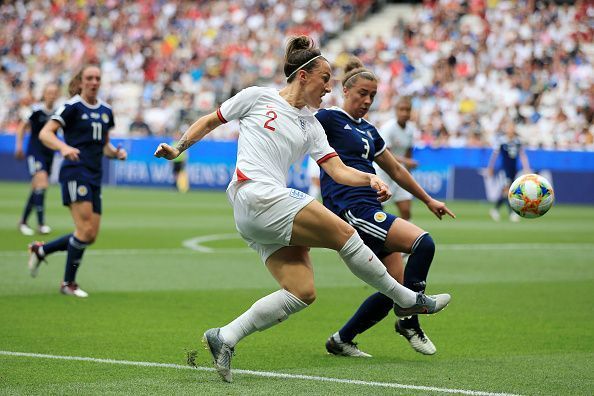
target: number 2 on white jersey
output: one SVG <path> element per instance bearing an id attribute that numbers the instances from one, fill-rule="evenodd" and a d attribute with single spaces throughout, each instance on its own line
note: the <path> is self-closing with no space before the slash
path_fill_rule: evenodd
<path id="1" fill-rule="evenodd" d="M 266 116 L 270 118 L 264 123 L 264 128 L 268 129 L 274 132 L 276 128 L 270 125 L 268 125 L 278 117 L 275 111 L 269 110 L 270 111 L 266 112 Z"/>

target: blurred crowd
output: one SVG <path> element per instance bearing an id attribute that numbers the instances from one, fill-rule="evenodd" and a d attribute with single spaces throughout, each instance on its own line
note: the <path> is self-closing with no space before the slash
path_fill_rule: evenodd
<path id="1" fill-rule="evenodd" d="M 418 144 L 442 147 L 471 147 L 492 145 L 507 124 L 514 123 L 517 133 L 529 148 L 594 150 L 594 72 L 593 67 L 594 1 L 577 1 L 574 6 L 538 1 L 521 1 L 441 0 L 424 2 L 406 22 L 398 21 L 385 37 L 362 37 L 354 43 L 346 44 L 336 58 L 339 66 L 351 54 L 358 55 L 380 78 L 379 92 L 369 117 L 379 125 L 392 116 L 398 95 L 413 95 L 413 120 L 418 131 Z"/>
<path id="2" fill-rule="evenodd" d="M 339 40 L 342 32 L 363 19 L 379 5 L 373 1 L 318 0 L 314 1 L 254 0 L 195 1 L 138 0 L 134 1 L 100 0 L 58 1 L 36 0 L 11 2 L 0 5 L 0 101 L 0 130 L 12 132 L 25 108 L 38 98 L 45 83 L 56 81 L 65 86 L 74 71 L 86 60 L 100 61 L 103 72 L 102 97 L 114 107 L 117 125 L 114 134 L 122 136 L 172 135 L 246 86 L 259 85 L 281 86 L 285 80 L 282 70 L 285 38 L 292 34 L 307 33 L 323 45 L 331 39 Z M 529 148 L 594 150 L 594 72 L 593 68 L 594 4 L 589 0 L 578 0 L 571 6 L 533 0 L 437 0 L 413 8 L 413 15 L 383 29 L 389 33 L 380 37 L 364 35 L 334 53 L 324 52 L 328 59 L 335 62 L 336 78 L 350 53 L 358 56 L 380 79 L 378 95 L 368 118 L 379 126 L 393 116 L 397 96 L 413 95 L 413 119 L 420 145 L 459 147 L 489 146 L 510 120 Z M 231 123 L 213 133 L 214 139 L 236 138 L 237 126 Z M 339 82 L 323 105 L 341 104 Z"/>
<path id="3" fill-rule="evenodd" d="M 321 44 L 364 17 L 375 3 L 371 0 L 293 0 L 222 0 L 218 1 L 130 0 L 39 0 L 0 2 L 0 102 L 0 130 L 13 131 L 24 108 L 39 97 L 44 85 L 55 80 L 64 86 L 84 62 L 99 61 L 102 69 L 102 86 L 101 97 L 113 106 L 116 119 L 115 135 L 173 134 L 177 129 L 183 129 L 203 112 L 211 110 L 242 88 L 256 84 L 276 83 L 281 82 L 285 40 L 287 36 L 306 33 Z M 216 131 L 222 139 L 234 129 Z"/>

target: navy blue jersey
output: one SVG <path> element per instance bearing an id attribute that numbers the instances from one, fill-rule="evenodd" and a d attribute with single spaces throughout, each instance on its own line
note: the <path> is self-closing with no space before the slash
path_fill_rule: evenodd
<path id="1" fill-rule="evenodd" d="M 339 108 L 333 107 L 317 111 L 316 117 L 324 128 L 329 143 L 346 165 L 367 173 L 376 174 L 372 163 L 374 158 L 386 149 L 386 145 L 374 126 L 363 119 L 356 120 Z M 377 192 L 369 186 L 355 187 L 338 184 L 327 174 L 321 169 L 320 180 L 323 202 L 328 209 L 339 215 L 348 208 L 362 204 L 372 205 L 381 208 L 381 205 L 377 199 Z"/>
<path id="2" fill-rule="evenodd" d="M 79 161 L 64 159 L 60 173 L 60 182 L 76 180 L 97 185 L 101 184 L 103 150 L 107 140 L 109 130 L 115 126 L 111 107 L 99 99 L 95 106 L 84 102 L 80 96 L 76 94 L 51 117 L 62 125 L 65 143 L 80 150 Z"/>
<path id="3" fill-rule="evenodd" d="M 30 125 L 31 131 L 26 153 L 27 156 L 34 156 L 37 158 L 47 158 L 45 159 L 53 158 L 54 151 L 44 145 L 39 138 L 39 134 L 44 125 L 50 118 L 54 111 L 46 109 L 43 104 L 34 104 L 31 109 L 31 114 L 28 119 Z"/>
<path id="4" fill-rule="evenodd" d="M 510 139 L 507 137 L 503 137 L 499 142 L 495 150 L 498 150 L 502 160 L 502 167 L 508 177 L 513 178 L 518 170 L 518 160 L 520 152 L 522 148 L 521 141 L 516 137 Z"/>

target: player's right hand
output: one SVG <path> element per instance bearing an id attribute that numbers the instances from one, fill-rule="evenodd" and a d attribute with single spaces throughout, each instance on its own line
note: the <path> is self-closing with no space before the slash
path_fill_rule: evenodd
<path id="1" fill-rule="evenodd" d="M 379 202 L 384 202 L 391 198 L 392 194 L 389 188 L 385 182 L 375 175 L 370 175 L 370 186 L 376 191 L 378 196 L 377 198 Z"/>
<path id="2" fill-rule="evenodd" d="M 165 158 L 169 160 L 172 160 L 178 157 L 180 153 L 179 150 L 165 143 L 161 143 L 157 148 L 154 154 L 155 157 L 160 158 Z"/>
<path id="3" fill-rule="evenodd" d="M 17 148 L 15 151 L 15 157 L 17 160 L 21 160 L 25 158 L 25 156 L 23 150 L 21 148 Z"/>
<path id="4" fill-rule="evenodd" d="M 79 159 L 80 150 L 76 148 L 67 145 L 61 149 L 60 150 L 61 155 L 65 158 L 72 161 L 78 161 Z"/>

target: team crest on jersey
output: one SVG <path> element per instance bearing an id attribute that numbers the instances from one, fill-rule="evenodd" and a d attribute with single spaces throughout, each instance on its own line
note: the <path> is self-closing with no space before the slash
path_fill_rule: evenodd
<path id="1" fill-rule="evenodd" d="M 306 194 L 298 190 L 292 189 L 291 188 L 290 196 L 297 199 L 304 199 L 306 196 Z"/>
<path id="2" fill-rule="evenodd" d="M 386 213 L 382 212 L 376 212 L 374 215 L 374 220 L 379 223 L 380 223 L 386 220 L 387 216 Z"/>
<path id="3" fill-rule="evenodd" d="M 307 124 L 305 120 L 301 118 L 299 118 L 299 120 L 300 126 L 304 134 L 306 133 Z"/>
<path id="4" fill-rule="evenodd" d="M 109 121 L 109 116 L 105 113 L 104 112 L 101 116 L 101 118 L 104 123 L 108 123 Z"/>
<path id="5" fill-rule="evenodd" d="M 87 195 L 88 191 L 87 187 L 83 185 L 82 185 L 77 188 L 77 192 L 79 196 L 83 197 Z"/>

